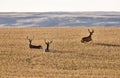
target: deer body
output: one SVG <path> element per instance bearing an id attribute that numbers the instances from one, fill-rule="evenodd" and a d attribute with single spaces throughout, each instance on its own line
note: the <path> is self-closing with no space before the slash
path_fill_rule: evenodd
<path id="1" fill-rule="evenodd" d="M 42 46 L 40 45 L 32 45 L 31 42 L 33 42 L 29 40 L 30 44 L 29 42 L 29 48 L 40 49 L 42 49 Z"/>
<path id="2" fill-rule="evenodd" d="M 42 49 L 42 46 L 40 45 L 32 45 L 32 40 L 34 39 L 28 39 L 28 36 L 27 38 L 29 41 L 29 48 L 34 49 Z"/>
<path id="3" fill-rule="evenodd" d="M 89 29 L 88 28 L 89 34 L 90 32 L 89 36 L 85 37 L 84 36 L 81 40 L 82 43 L 92 41 L 92 35 L 94 32 L 94 31 L 93 29 L 91 33 Z"/>

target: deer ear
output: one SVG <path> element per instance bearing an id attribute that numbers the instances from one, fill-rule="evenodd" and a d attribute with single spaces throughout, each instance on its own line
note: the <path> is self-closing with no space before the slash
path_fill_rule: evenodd
<path id="1" fill-rule="evenodd" d="M 92 28 L 92 33 L 94 33 L 94 30 Z"/>
<path id="2" fill-rule="evenodd" d="M 48 44 L 48 42 L 45 38 L 44 40 L 45 44 Z"/>
<path id="3" fill-rule="evenodd" d="M 29 40 L 33 40 L 34 39 L 34 35 L 32 38 L 29 38 L 27 35 L 27 39 Z"/>
<path id="4" fill-rule="evenodd" d="M 46 39 L 44 39 L 44 42 L 46 42 Z"/>
<path id="5" fill-rule="evenodd" d="M 90 29 L 88 29 L 89 34 L 90 33 Z"/>

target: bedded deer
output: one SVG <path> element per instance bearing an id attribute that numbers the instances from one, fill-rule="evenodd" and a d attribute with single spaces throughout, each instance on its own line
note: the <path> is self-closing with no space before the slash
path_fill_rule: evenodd
<path id="1" fill-rule="evenodd" d="M 28 35 L 27 38 L 29 41 L 29 48 L 34 49 L 42 49 L 42 46 L 40 45 L 32 45 L 32 41 L 34 38 L 34 36 L 31 40 L 29 37 L 28 39 Z"/>
<path id="2" fill-rule="evenodd" d="M 49 52 L 49 48 L 50 44 L 54 41 L 48 41 L 44 40 L 45 43 L 47 47 L 46 46 L 45 52 Z"/>
<path id="3" fill-rule="evenodd" d="M 92 40 L 92 35 L 94 32 L 93 28 L 91 32 L 88 28 L 89 36 L 85 37 L 84 36 L 81 40 L 82 43 L 87 42 L 93 41 Z"/>

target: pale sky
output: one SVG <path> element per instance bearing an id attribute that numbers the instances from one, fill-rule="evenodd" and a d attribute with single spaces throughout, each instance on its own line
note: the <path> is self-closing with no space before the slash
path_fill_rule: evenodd
<path id="1" fill-rule="evenodd" d="M 51 12 L 56 11 L 69 11 L 74 12 L 78 11 L 76 12 L 83 11 L 120 11 L 120 0 L 0 0 L 0 12 L 49 12 L 53 11 Z"/>

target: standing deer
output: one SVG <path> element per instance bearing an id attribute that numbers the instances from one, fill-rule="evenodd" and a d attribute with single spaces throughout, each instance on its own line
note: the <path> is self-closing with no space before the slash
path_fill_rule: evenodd
<path id="1" fill-rule="evenodd" d="M 88 32 L 90 33 L 89 36 L 85 37 L 83 37 L 81 41 L 82 43 L 92 41 L 92 35 L 94 32 L 93 28 L 91 32 L 88 28 Z"/>
<path id="2" fill-rule="evenodd" d="M 32 45 L 32 41 L 34 38 L 34 37 L 31 39 L 28 38 L 28 35 L 27 38 L 29 41 L 29 48 L 33 49 L 31 48 L 38 49 L 42 49 L 42 46 L 40 45 Z"/>
<path id="3" fill-rule="evenodd" d="M 45 43 L 47 47 L 46 46 L 45 52 L 49 52 L 49 47 L 52 42 L 53 41 L 48 41 L 44 40 Z"/>

